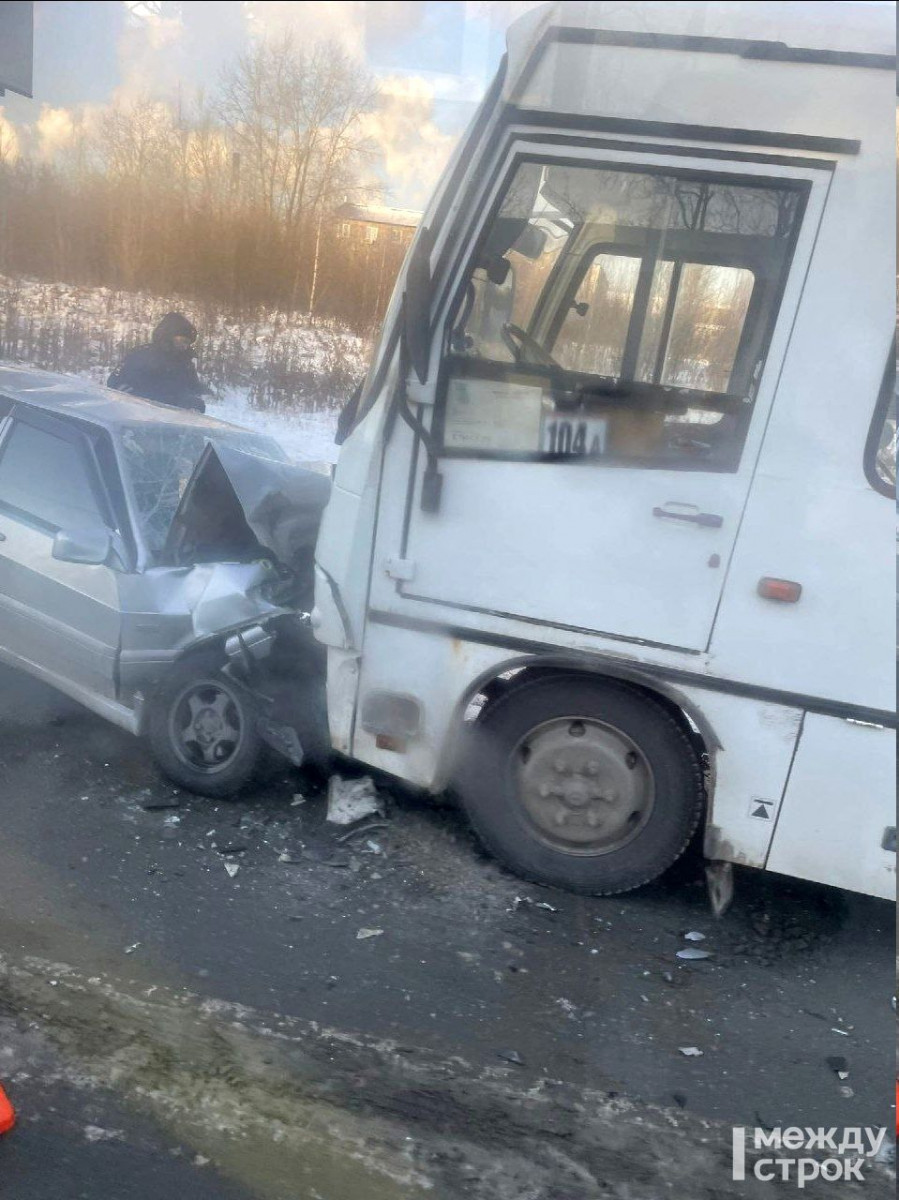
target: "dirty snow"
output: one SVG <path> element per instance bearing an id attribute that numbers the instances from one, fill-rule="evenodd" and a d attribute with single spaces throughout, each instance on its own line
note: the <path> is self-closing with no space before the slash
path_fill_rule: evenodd
<path id="1" fill-rule="evenodd" d="M 338 448 L 334 440 L 339 409 L 326 409 L 316 412 L 293 411 L 289 410 L 266 411 L 253 408 L 247 389 L 229 388 L 218 398 L 209 399 L 206 412 L 220 419 L 274 437 L 296 462 L 332 464 L 337 461 Z"/>
<path id="2" fill-rule="evenodd" d="M 384 805 L 376 790 L 373 780 L 369 776 L 356 780 L 344 780 L 340 775 L 334 774 L 329 781 L 327 819 L 329 823 L 341 826 L 352 825 L 366 817 L 384 814 Z"/>

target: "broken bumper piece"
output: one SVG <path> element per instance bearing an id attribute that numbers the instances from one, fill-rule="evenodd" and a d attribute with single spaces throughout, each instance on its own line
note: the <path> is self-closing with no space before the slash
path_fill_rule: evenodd
<path id="1" fill-rule="evenodd" d="M 277 631 L 260 623 L 237 632 L 226 640 L 225 649 L 229 661 L 225 670 L 232 682 L 241 689 L 251 702 L 258 715 L 256 723 L 257 731 L 264 742 L 297 768 L 304 763 L 305 754 L 300 737 L 294 725 L 283 718 L 280 712 L 280 695 L 274 678 L 266 667 L 277 638 Z"/>

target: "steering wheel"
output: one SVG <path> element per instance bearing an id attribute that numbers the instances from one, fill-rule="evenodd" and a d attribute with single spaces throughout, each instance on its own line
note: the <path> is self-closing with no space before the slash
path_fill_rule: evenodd
<path id="1" fill-rule="evenodd" d="M 515 324 L 507 323 L 502 326 L 502 337 L 516 363 L 530 362 L 535 364 L 552 367 L 556 367 L 560 365 L 553 357 L 536 339 L 525 330 Z M 528 360 L 526 354 L 531 356 Z"/>

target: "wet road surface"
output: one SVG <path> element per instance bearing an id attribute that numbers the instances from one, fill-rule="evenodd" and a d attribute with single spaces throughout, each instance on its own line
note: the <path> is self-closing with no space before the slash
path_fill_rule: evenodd
<path id="1" fill-rule="evenodd" d="M 459 1061 L 522 1094 L 549 1081 L 731 1125 L 889 1125 L 893 1067 L 882 1050 L 892 1039 L 893 935 L 891 907 L 881 902 L 749 871 L 738 873 L 735 907 L 720 923 L 709 915 L 698 862 L 689 859 L 659 882 L 625 898 L 582 898 L 520 882 L 481 854 L 457 813 L 393 790 L 385 824 L 341 843 L 324 820 L 323 781 L 278 767 L 237 801 L 217 802 L 177 792 L 159 777 L 143 745 L 32 681 L 0 670 L 0 882 L 0 951 L 11 959 L 64 963 L 89 978 L 109 978 L 142 996 L 161 986 L 398 1047 L 408 1060 Z M 24 1126 L 12 1162 L 23 1183 L 11 1195 L 48 1196 L 25 1178 L 44 1179 L 47 1142 L 74 1157 L 102 1155 L 111 1163 L 133 1144 L 134 1183 L 112 1197 L 159 1196 L 169 1171 L 197 1174 L 191 1195 L 245 1196 L 246 1179 L 207 1192 L 215 1162 L 197 1169 L 171 1132 L 151 1134 L 136 1114 L 135 1135 L 91 1144 L 79 1132 L 102 1119 L 46 1117 L 53 1097 L 31 1081 L 25 1090 L 43 1121 Z M 685 964 L 674 957 L 689 929 L 704 932 L 711 959 Z M 838 1054 L 849 1059 L 850 1079 L 840 1081 L 825 1059 Z M 158 1184 L 138 1165 L 157 1161 Z M 68 1109 L 75 1112 L 77 1087 L 68 1088 Z M 688 1059 L 679 1050 L 690 1045 L 704 1052 Z M 131 1129 L 123 1116 L 110 1127 Z"/>

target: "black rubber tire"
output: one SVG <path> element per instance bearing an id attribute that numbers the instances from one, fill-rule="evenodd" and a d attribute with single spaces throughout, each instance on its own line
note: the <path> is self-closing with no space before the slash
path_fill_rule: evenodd
<path id="1" fill-rule="evenodd" d="M 696 829 L 703 810 L 705 796 L 700 758 L 684 731 L 665 708 L 641 692 L 617 681 L 585 679 L 581 674 L 534 680 L 514 688 L 491 705 L 473 727 L 457 774 L 456 789 L 473 828 L 485 847 L 516 874 L 540 883 L 588 894 L 609 895 L 633 890 L 659 876 L 683 853 Z M 618 849 L 594 855 L 568 853 L 543 841 L 527 820 L 517 795 L 509 759 L 515 747 L 535 726 L 558 717 L 597 719 L 620 730 L 635 743 L 652 768 L 655 784 L 655 802 L 646 824 L 634 839 Z"/>
<path id="2" fill-rule="evenodd" d="M 215 798 L 231 797 L 250 781 L 260 763 L 263 744 L 256 728 L 256 714 L 240 690 L 221 673 L 222 660 L 213 654 L 189 658 L 175 665 L 156 692 L 151 702 L 147 727 L 149 743 L 158 766 L 170 780 L 189 791 Z M 192 765 L 184 761 L 173 744 L 170 719 L 173 707 L 186 687 L 205 682 L 226 688 L 239 713 L 241 724 L 240 744 L 226 764 L 210 769 Z"/>

